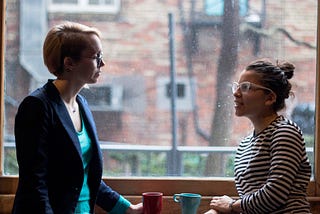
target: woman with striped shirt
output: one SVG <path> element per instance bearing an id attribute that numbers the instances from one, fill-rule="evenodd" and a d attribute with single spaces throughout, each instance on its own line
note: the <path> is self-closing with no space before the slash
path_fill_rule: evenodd
<path id="1" fill-rule="evenodd" d="M 217 196 L 212 198 L 210 205 L 211 210 L 206 213 L 239 213 L 258 214 L 263 213 L 267 214 L 284 213 L 310 213 L 310 206 L 306 199 L 306 191 L 308 183 L 310 179 L 311 169 L 306 153 L 305 145 L 301 130 L 294 122 L 277 113 L 285 107 L 285 101 L 291 93 L 291 85 L 288 80 L 292 78 L 295 68 L 293 64 L 286 62 L 274 65 L 270 61 L 264 60 L 260 60 L 250 63 L 241 74 L 238 82 L 233 83 L 232 89 L 234 97 L 235 109 L 236 116 L 245 116 L 251 121 L 254 128 L 253 133 L 242 140 L 238 148 L 235 159 L 235 181 L 237 190 L 239 195 L 239 199 L 235 200 L 228 196 Z"/>

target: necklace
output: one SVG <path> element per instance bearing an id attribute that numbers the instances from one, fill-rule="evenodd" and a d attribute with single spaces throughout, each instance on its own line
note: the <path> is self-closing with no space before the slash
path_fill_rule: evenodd
<path id="1" fill-rule="evenodd" d="M 70 104 L 68 104 L 63 100 L 64 103 L 68 111 L 72 113 L 76 113 L 77 112 L 77 108 L 78 106 L 76 102 L 74 105 Z"/>
<path id="2" fill-rule="evenodd" d="M 76 104 L 70 107 L 69 108 L 72 113 L 76 113 L 77 109 L 77 105 Z"/>
<path id="3" fill-rule="evenodd" d="M 68 108 L 69 112 L 76 113 L 77 110 L 75 106 L 71 107 L 72 106 L 67 106 L 67 110 Z"/>

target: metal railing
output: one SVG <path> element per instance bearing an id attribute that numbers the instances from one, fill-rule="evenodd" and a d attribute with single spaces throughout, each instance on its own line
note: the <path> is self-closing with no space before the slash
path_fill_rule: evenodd
<path id="1" fill-rule="evenodd" d="M 213 153 L 217 153 L 231 156 L 233 157 L 236 151 L 237 147 L 229 146 L 177 146 L 176 150 L 173 154 L 171 146 L 144 145 L 120 144 L 120 143 L 101 141 L 100 143 L 100 147 L 103 153 L 122 153 L 126 154 L 133 153 L 137 154 L 137 156 L 142 153 L 146 154 L 157 153 L 165 153 L 165 157 L 164 159 L 166 166 L 166 172 L 164 176 L 183 176 L 184 169 L 183 155 L 188 154 L 194 154 L 198 156 L 204 155 L 207 156 Z M 177 163 L 178 169 L 174 174 L 170 173 L 169 168 L 169 159 L 173 160 Z M 4 142 L 4 149 L 15 149 L 15 143 L 13 142 Z M 313 159 L 314 156 L 313 151 L 315 150 L 311 147 L 307 147 L 306 149 L 310 159 Z M 149 156 L 149 159 L 145 161 L 147 164 L 151 164 L 153 158 Z M 109 163 L 105 161 L 104 165 L 108 165 Z M 146 175 L 151 175 L 152 173 L 147 172 Z M 313 164 L 313 160 L 309 160 L 312 162 Z M 105 166 L 106 168 L 111 166 Z"/>

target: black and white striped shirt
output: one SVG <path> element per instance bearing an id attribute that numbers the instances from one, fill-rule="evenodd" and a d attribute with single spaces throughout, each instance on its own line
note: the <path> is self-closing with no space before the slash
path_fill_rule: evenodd
<path id="1" fill-rule="evenodd" d="M 235 159 L 235 182 L 238 193 L 241 199 L 241 205 L 243 213 L 252 214 L 258 214 L 263 213 L 267 214 L 286 213 L 310 213 L 310 206 L 306 199 L 306 190 L 310 179 L 311 171 L 311 167 L 306 152 L 304 140 L 299 127 L 293 122 L 282 116 L 278 116 L 269 126 L 256 136 L 251 135 L 242 140 L 238 148 Z"/>

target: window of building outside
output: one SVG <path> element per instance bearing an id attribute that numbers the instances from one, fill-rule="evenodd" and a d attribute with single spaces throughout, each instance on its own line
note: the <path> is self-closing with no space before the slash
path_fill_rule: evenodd
<path id="1" fill-rule="evenodd" d="M 114 14 L 118 13 L 120 8 L 121 2 L 121 0 L 40 0 L 46 2 L 48 12 L 52 12 L 75 13 L 95 13 Z M 36 1 L 40 2 L 39 1 L 39 0 L 35 0 Z"/>
<path id="2" fill-rule="evenodd" d="M 172 176 L 185 177 L 233 177 L 233 160 L 236 148 L 241 139 L 253 131 L 248 119 L 234 116 L 231 82 L 236 81 L 241 70 L 250 62 L 259 58 L 270 58 L 274 61 L 279 60 L 287 60 L 295 64 L 296 70 L 292 82 L 295 96 L 286 102 L 286 108 L 282 113 L 296 121 L 301 127 L 304 133 L 309 159 L 314 167 L 316 64 L 317 12 L 317 1 L 298 1 L 288 4 L 284 0 L 274 1 L 255 0 L 239 1 L 239 5 L 223 5 L 225 1 L 156 1 L 144 0 L 136 2 L 124 0 L 120 1 L 48 0 L 15 1 L 7 0 L 6 18 L 4 140 L 4 175 L 17 175 L 18 169 L 15 156 L 14 119 L 19 104 L 26 95 L 52 78 L 42 62 L 42 43 L 49 28 L 53 25 L 67 20 L 79 22 L 96 27 L 102 32 L 102 43 L 106 65 L 98 82 L 81 92 L 87 99 L 94 115 L 104 157 L 104 176 L 125 177 L 131 176 L 162 177 Z M 75 8 L 116 5 L 120 7 L 116 12 L 106 13 L 81 10 L 65 11 L 66 4 Z"/>

